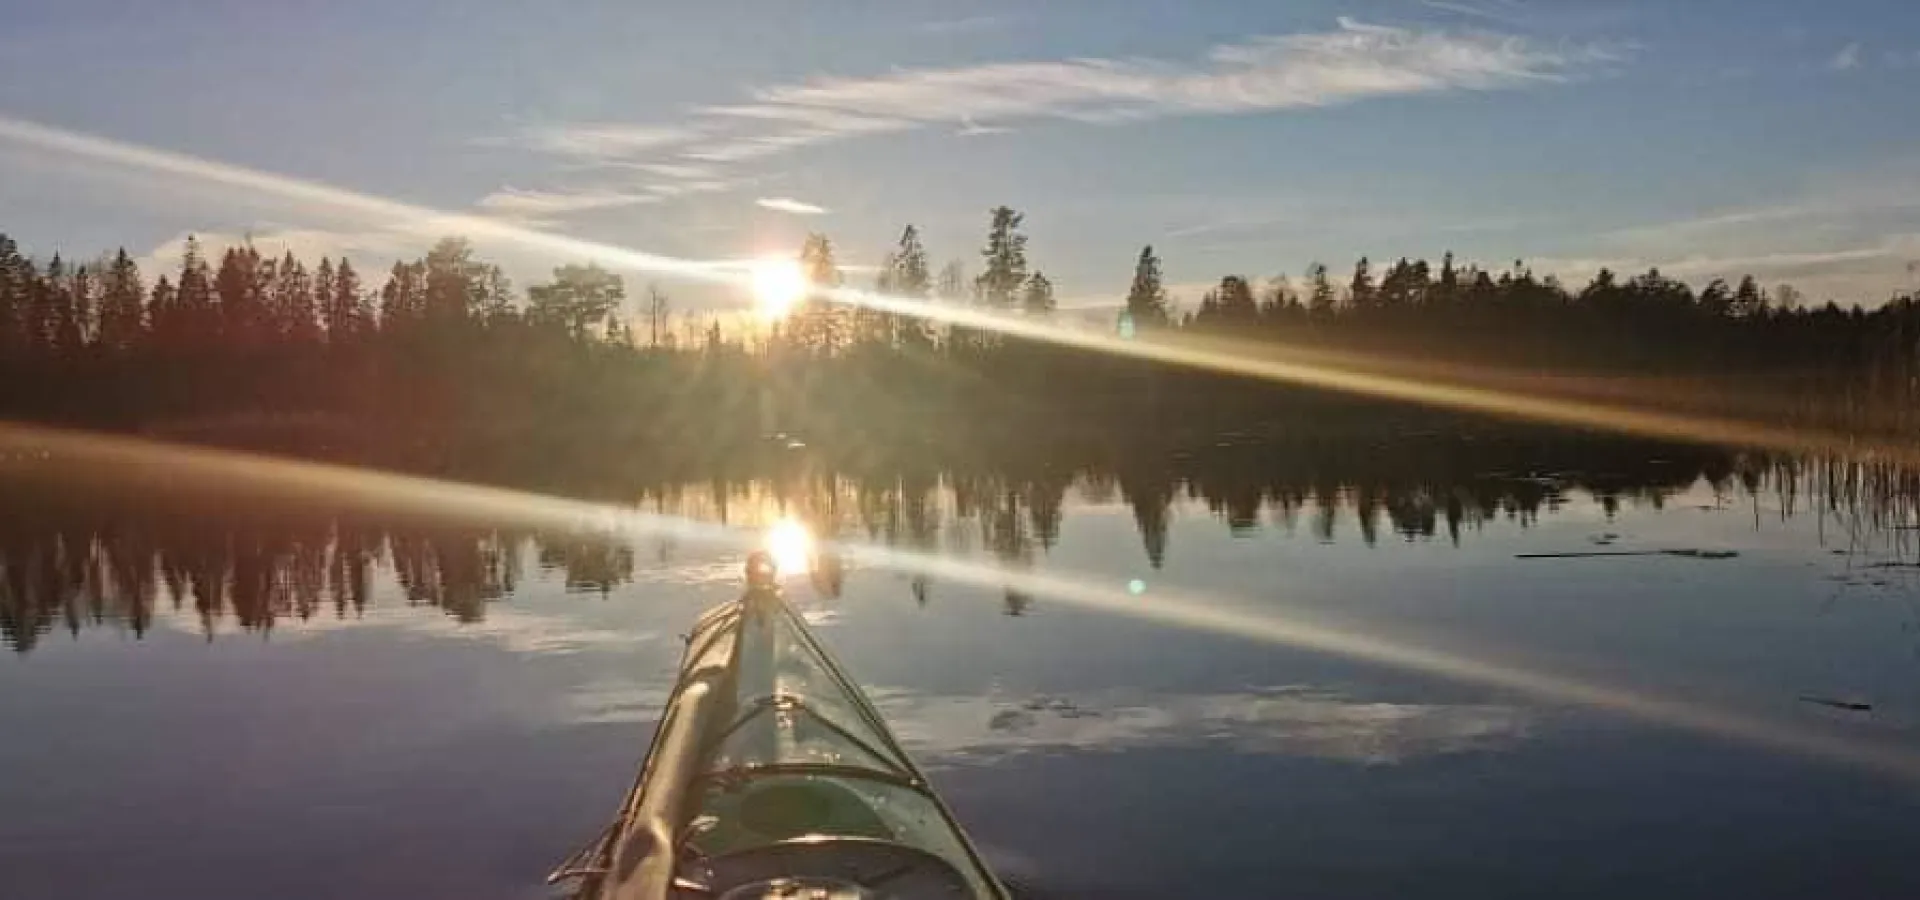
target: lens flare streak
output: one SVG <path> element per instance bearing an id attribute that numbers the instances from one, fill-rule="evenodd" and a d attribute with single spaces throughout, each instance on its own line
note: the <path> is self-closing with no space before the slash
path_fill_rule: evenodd
<path id="1" fill-rule="evenodd" d="M 1527 420 L 1670 439 L 1731 444 L 1789 452 L 1826 452 L 1920 464 L 1920 448 L 1891 441 L 1870 441 L 1746 420 L 1679 415 L 1662 396 L 1604 403 L 1550 390 L 1538 381 L 1447 368 L 1416 374 L 1363 356 L 1341 357 L 1304 348 L 1277 348 L 1229 341 L 1143 336 L 1132 340 L 1027 318 L 847 289 L 820 292 L 829 300 L 1027 339 L 1176 366 Z M 1010 572 L 953 560 L 875 548 L 848 548 L 848 556 L 886 567 L 991 587 L 1011 587 L 1091 608 L 1164 624 L 1329 653 L 1619 713 L 1652 723 L 1877 771 L 1920 783 L 1920 757 L 1892 747 L 1853 741 L 1735 712 L 1385 640 L 1271 615 L 1236 613 L 1204 598 L 1156 589 L 1150 603 L 1077 580 Z M 587 528 L 628 535 L 659 534 L 735 547 L 752 546 L 756 538 L 719 526 L 536 495 L 314 464 L 21 427 L 0 427 L 0 447 L 22 443 L 115 465 L 166 470 L 170 478 L 204 480 L 209 486 L 266 488 L 326 502 L 341 500 L 546 527 Z M 62 155 L 273 196 L 308 209 L 426 233 L 463 232 L 565 257 L 592 259 L 610 266 L 751 290 L 755 272 L 556 235 L 493 218 L 445 212 L 214 161 L 112 141 L 0 115 L 0 138 Z"/>
<path id="2" fill-rule="evenodd" d="M 1871 441 L 1817 430 L 1780 427 L 1746 419 L 1690 415 L 1672 411 L 1671 396 L 1644 396 L 1607 404 L 1550 388 L 1539 379 L 1442 366 L 1414 372 L 1369 356 L 1330 354 L 1314 348 L 1272 346 L 1236 341 L 1148 335 L 1127 339 L 1107 332 L 1067 327 L 1038 319 L 844 288 L 816 292 L 831 301 L 1063 346 L 1189 368 L 1525 420 L 1695 442 L 1730 444 L 1788 452 L 1824 452 L 1920 464 L 1920 448 L 1893 441 Z M 254 196 L 272 195 L 309 210 L 346 215 L 387 228 L 402 227 L 432 235 L 454 232 L 502 241 L 572 259 L 590 259 L 615 267 L 752 291 L 769 280 L 759 265 L 738 266 L 677 258 L 549 233 L 496 218 L 446 212 L 235 165 L 115 141 L 0 115 L 0 139 L 84 160 L 227 186 Z"/>
<path id="3" fill-rule="evenodd" d="M 1598 683 L 1502 662 L 1492 652 L 1457 653 L 1366 634 L 1268 610 L 1257 614 L 1235 610 L 1215 599 L 1156 586 L 1147 598 L 1084 579 L 1014 571 L 967 561 L 866 544 L 830 543 L 809 535 L 797 522 L 776 524 L 770 534 L 586 502 L 326 464 L 289 461 L 243 453 L 0 423 L 0 457 L 52 460 L 118 478 L 154 473 L 173 485 L 268 492 L 281 498 L 322 503 L 352 503 L 382 510 L 542 528 L 577 529 L 623 539 L 667 535 L 695 544 L 742 551 L 770 545 L 804 555 L 834 551 L 863 566 L 929 576 L 993 590 L 1012 589 L 1095 611 L 1190 630 L 1333 655 L 1445 679 L 1522 693 L 1545 701 L 1594 708 L 1660 726 L 1874 772 L 1920 785 L 1920 754 L 1882 743 L 1855 739 L 1675 697 Z"/>

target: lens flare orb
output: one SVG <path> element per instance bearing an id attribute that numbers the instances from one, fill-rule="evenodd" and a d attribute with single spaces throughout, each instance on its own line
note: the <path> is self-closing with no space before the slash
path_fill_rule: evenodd
<path id="1" fill-rule="evenodd" d="M 805 573 L 809 570 L 814 551 L 814 539 L 808 529 L 798 521 L 790 518 L 784 518 L 773 524 L 767 531 L 763 540 L 763 547 L 771 555 L 779 573 L 785 575 Z"/>
<path id="2" fill-rule="evenodd" d="M 778 321 L 790 315 L 808 292 L 810 285 L 804 271 L 796 261 L 783 259 L 767 259 L 754 262 L 752 269 L 752 290 L 755 306 L 761 316 L 768 321 Z"/>

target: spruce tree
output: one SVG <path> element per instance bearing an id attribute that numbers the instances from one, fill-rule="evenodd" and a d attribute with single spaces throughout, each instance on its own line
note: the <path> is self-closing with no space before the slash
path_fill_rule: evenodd
<path id="1" fill-rule="evenodd" d="M 61 287 L 56 312 L 55 346 L 58 352 L 67 356 L 77 356 L 86 348 L 91 332 L 97 279 L 90 268 L 80 264 Z"/>
<path id="2" fill-rule="evenodd" d="M 1353 307 L 1358 310 L 1369 310 L 1375 306 L 1377 297 L 1375 285 L 1370 269 L 1370 260 L 1364 256 L 1357 261 L 1349 289 L 1349 294 Z"/>
<path id="3" fill-rule="evenodd" d="M 1336 312 L 1337 294 L 1330 280 L 1327 268 L 1324 264 L 1316 262 L 1309 266 L 1306 276 L 1308 284 L 1308 309 L 1310 314 L 1319 318 L 1331 317 Z"/>
<path id="4" fill-rule="evenodd" d="M 799 256 L 799 264 L 808 285 L 816 289 L 801 301 L 792 317 L 789 333 L 797 345 L 820 355 L 833 355 L 846 342 L 848 327 L 847 319 L 843 310 L 820 291 L 840 287 L 840 275 L 831 242 L 826 236 L 816 233 L 808 236 Z"/>
<path id="5" fill-rule="evenodd" d="M 1029 315 L 1036 316 L 1050 315 L 1055 311 L 1056 303 L 1052 283 L 1043 273 L 1035 272 L 1026 282 L 1022 298 L 1022 310 Z"/>
<path id="6" fill-rule="evenodd" d="M 188 236 L 175 295 L 174 304 L 177 311 L 180 343 L 188 346 L 199 347 L 211 346 L 220 336 L 219 312 L 213 290 L 212 275 L 196 237 Z"/>
<path id="7" fill-rule="evenodd" d="M 1019 293 L 1028 278 L 1026 251 L 1027 238 L 1020 230 L 1025 216 L 1004 205 L 991 210 L 991 221 L 986 245 L 981 252 L 985 268 L 975 281 L 981 303 L 990 308 L 1003 310 L 1014 308 L 1020 298 Z"/>
<path id="8" fill-rule="evenodd" d="M 33 275 L 31 263 L 23 257 L 12 239 L 0 233 L 0 359 L 17 356 L 24 352 L 26 344 L 26 327 L 28 300 L 32 287 Z"/>
<path id="9" fill-rule="evenodd" d="M 1170 319 L 1168 299 L 1163 284 L 1160 259 L 1155 255 L 1153 247 L 1149 244 L 1140 251 L 1130 289 L 1126 299 L 1125 314 L 1135 327 L 1167 325 Z"/>
<path id="10" fill-rule="evenodd" d="M 916 300 L 925 300 L 932 286 L 926 251 L 922 244 L 916 227 L 910 224 L 904 229 L 884 273 L 887 286 L 883 294 Z M 910 316 L 889 316 L 890 340 L 897 345 L 923 347 L 932 343 L 931 329 L 925 320 Z"/>
<path id="11" fill-rule="evenodd" d="M 29 352 L 37 356 L 51 356 L 55 354 L 57 338 L 66 285 L 66 267 L 61 257 L 56 252 L 46 268 L 32 283 L 32 289 L 28 298 L 26 317 L 26 339 Z"/>
<path id="12" fill-rule="evenodd" d="M 235 347 L 250 348 L 263 343 L 265 314 L 262 308 L 258 266 L 259 258 L 251 244 L 229 248 L 223 253 L 213 279 L 214 288 L 226 341 Z"/>
<path id="13" fill-rule="evenodd" d="M 144 290 L 136 264 L 122 247 L 107 269 L 102 288 L 97 343 L 109 352 L 125 353 L 140 345 L 146 327 L 144 305 Z"/>
<path id="14" fill-rule="evenodd" d="M 156 282 L 151 292 L 148 304 L 149 339 L 164 346 L 175 345 L 183 331 L 181 323 L 177 287 L 163 274 Z"/>

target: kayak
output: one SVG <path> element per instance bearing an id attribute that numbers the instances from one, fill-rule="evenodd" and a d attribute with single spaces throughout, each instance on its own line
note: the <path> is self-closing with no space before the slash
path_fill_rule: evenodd
<path id="1" fill-rule="evenodd" d="M 705 613 L 690 632 L 679 675 L 638 778 L 608 830 L 556 869 L 548 882 L 575 882 L 575 897 L 585 900 L 664 900 L 668 898 L 879 900 L 926 898 L 1005 900 L 1009 896 L 869 702 L 781 596 L 771 556 L 756 552 L 747 561 L 747 587 L 741 598 Z"/>

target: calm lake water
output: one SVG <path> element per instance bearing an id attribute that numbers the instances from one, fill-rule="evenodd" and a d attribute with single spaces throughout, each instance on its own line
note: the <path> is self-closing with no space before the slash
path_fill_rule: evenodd
<path id="1" fill-rule="evenodd" d="M 1881 470 L 1762 461 L 1708 451 L 1445 455 L 1387 446 L 1368 453 L 1266 454 L 1253 449 L 1108 473 L 1041 469 L 1014 475 L 825 476 L 690 485 L 645 494 L 638 508 L 753 530 L 790 517 L 828 535 L 978 563 L 981 576 L 916 578 L 852 552 L 839 598 L 820 597 L 795 578 L 789 593 L 872 696 L 1002 874 L 1030 897 L 1920 897 L 1920 594 L 1910 477 Z M 744 548 L 654 537 L 623 542 L 277 506 L 260 499 L 54 490 L 0 500 L 0 723 L 0 897 L 545 897 L 545 871 L 604 826 L 641 760 L 691 620 L 734 593 Z M 1596 706 L 1587 688 L 1674 702 L 1678 714 Z M 1336 647 L 1247 623 L 1310 623 L 1353 639 Z M 1069 580 L 1090 589 L 1057 595 L 994 570 Z M 1486 663 L 1535 681 L 1483 677 Z M 1523 556 L 1677 550 L 1661 555 Z"/>

